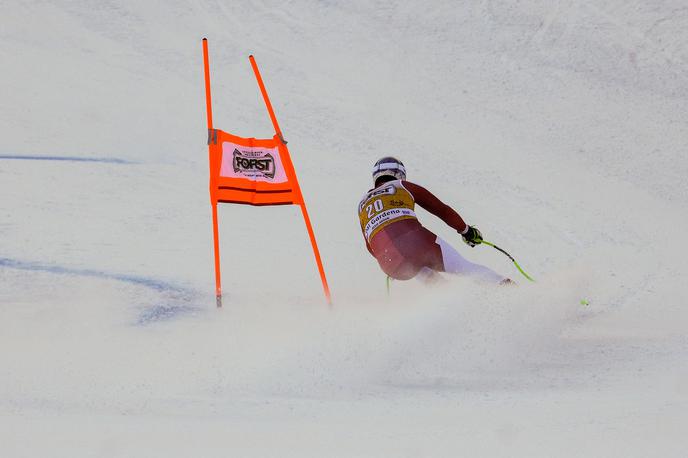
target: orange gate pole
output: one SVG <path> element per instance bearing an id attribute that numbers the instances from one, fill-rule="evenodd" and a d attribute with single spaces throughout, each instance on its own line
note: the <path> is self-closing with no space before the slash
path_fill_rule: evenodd
<path id="1" fill-rule="evenodd" d="M 289 157 L 289 169 L 295 184 L 296 190 L 299 197 L 299 204 L 309 236 L 325 295 L 327 301 L 331 306 L 331 296 L 316 240 L 311 224 L 307 209 L 293 165 Z M 256 62 L 254 56 L 250 54 L 249 59 L 271 120 L 277 135 L 285 146 L 287 144 L 280 129 Z"/>
<path id="2" fill-rule="evenodd" d="M 214 258 L 215 268 L 216 296 L 216 304 L 218 308 L 222 307 L 221 286 L 220 260 L 219 253 L 219 238 L 217 208 L 217 201 L 215 194 L 214 172 L 211 168 L 210 175 L 210 188 L 212 213 Z M 211 96 L 208 46 L 207 39 L 203 37 L 204 76 L 205 84 L 208 133 L 209 145 L 213 129 Z M 210 156 L 209 163 L 212 169 L 214 162 Z M 212 154 L 209 147 L 209 155 Z"/>

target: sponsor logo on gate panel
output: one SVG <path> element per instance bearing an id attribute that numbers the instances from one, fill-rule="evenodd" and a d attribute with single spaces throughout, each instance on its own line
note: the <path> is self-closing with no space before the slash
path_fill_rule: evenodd
<path id="1" fill-rule="evenodd" d="M 288 180 L 283 168 L 278 148 L 247 147 L 228 142 L 223 142 L 223 155 L 220 176 L 231 178 L 243 178 L 256 181 L 275 183 L 282 183 Z"/>
<path id="2" fill-rule="evenodd" d="M 261 176 L 273 179 L 275 175 L 275 162 L 272 155 L 263 151 L 253 151 L 241 152 L 237 149 L 233 150 L 233 169 L 235 173 L 239 173 L 249 177 L 256 177 Z"/>

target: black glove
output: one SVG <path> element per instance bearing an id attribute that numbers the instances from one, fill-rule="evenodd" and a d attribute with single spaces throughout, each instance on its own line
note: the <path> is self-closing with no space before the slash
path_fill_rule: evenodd
<path id="1" fill-rule="evenodd" d="M 464 242 L 470 246 L 474 247 L 482 242 L 483 238 L 481 232 L 476 228 L 472 226 L 468 226 L 468 229 L 466 233 L 462 235 Z"/>

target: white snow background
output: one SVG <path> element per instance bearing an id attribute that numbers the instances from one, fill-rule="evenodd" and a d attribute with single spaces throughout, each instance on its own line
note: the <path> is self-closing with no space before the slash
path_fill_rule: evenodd
<path id="1" fill-rule="evenodd" d="M 688 455 L 688 314 L 686 225 L 688 221 L 688 10 L 685 1 L 331 1 L 1 1 L 0 8 L 0 457 L 217 457 L 684 456 Z M 529 284 L 503 255 L 485 246 L 470 249 L 437 219 L 421 211 L 422 221 L 469 257 L 519 281 L 518 289 L 489 288 L 458 277 L 431 291 L 416 282 L 394 283 L 387 299 L 384 276 L 364 248 L 354 207 L 370 184 L 370 165 L 390 153 L 406 162 L 410 180 L 426 186 L 484 232 L 485 238 L 510 251 L 538 283 Z M 209 38 L 215 127 L 243 136 L 271 137 L 273 132 L 247 58 L 254 53 L 292 154 L 311 215 L 333 293 L 334 307 L 326 307 L 298 207 L 220 206 L 224 309 L 215 309 L 201 38 Z"/>

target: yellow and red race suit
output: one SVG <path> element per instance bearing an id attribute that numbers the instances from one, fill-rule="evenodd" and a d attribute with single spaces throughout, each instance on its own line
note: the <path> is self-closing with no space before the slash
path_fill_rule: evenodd
<path id="1" fill-rule="evenodd" d="M 436 271 L 444 271 L 441 249 L 436 242 L 437 236 L 420 224 L 414 211 L 416 203 L 441 219 L 447 224 L 459 232 L 465 231 L 467 226 L 459 214 L 423 187 L 407 181 L 396 180 L 387 182 L 365 193 L 358 206 L 358 214 L 361 228 L 368 250 L 377 260 L 383 271 L 392 278 L 403 280 L 413 278 L 424 266 Z"/>

